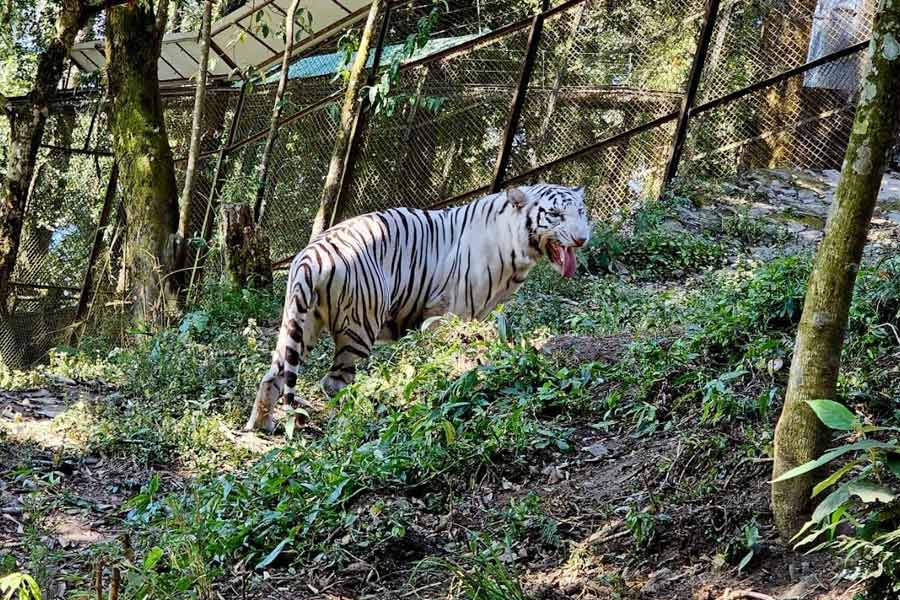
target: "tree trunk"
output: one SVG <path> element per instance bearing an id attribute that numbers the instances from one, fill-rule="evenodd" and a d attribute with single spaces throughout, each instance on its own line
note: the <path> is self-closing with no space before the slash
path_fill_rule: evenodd
<path id="1" fill-rule="evenodd" d="M 208 70 L 208 61 L 210 41 L 210 29 L 212 6 L 212 0 L 204 0 L 204 4 L 200 35 L 201 51 L 197 78 L 190 145 L 186 163 L 184 184 L 179 205 L 180 209 L 178 228 L 179 244 L 178 259 L 177 263 L 179 268 L 184 267 L 187 254 L 189 229 L 192 210 L 193 191 L 197 161 L 203 129 L 204 106 L 206 98 L 206 86 Z"/>
<path id="2" fill-rule="evenodd" d="M 185 6 L 183 0 L 175 0 L 172 9 L 172 14 L 170 18 L 170 28 L 172 32 L 181 32 L 183 27 L 183 14 Z M 204 64 L 202 60 L 200 64 Z M 202 37 L 201 42 L 202 44 Z"/>
<path id="3" fill-rule="evenodd" d="M 361 109 L 359 93 L 364 81 L 367 60 L 376 25 L 385 4 L 385 0 L 373 0 L 362 34 L 356 56 L 351 68 L 340 116 L 340 123 L 336 136 L 320 203 L 313 225 L 311 237 L 315 236 L 338 220 L 342 208 L 337 204 L 348 148 L 350 142 L 352 125 L 357 111 Z"/>
<path id="4" fill-rule="evenodd" d="M 109 118 L 115 157 L 120 169 L 119 180 L 126 216 L 127 231 L 123 259 L 123 274 L 133 302 L 133 315 L 139 321 L 160 321 L 176 307 L 176 286 L 172 276 L 176 262 L 175 252 L 178 217 L 177 193 L 173 158 L 166 131 L 159 89 L 157 66 L 167 13 L 167 0 L 159 0 L 157 15 L 144 3 L 135 3 L 111 9 L 107 12 L 107 70 L 109 86 Z"/>
<path id="5" fill-rule="evenodd" d="M 895 37 L 900 28 L 900 3 L 885 3 L 877 16 L 868 53 L 872 61 L 864 81 L 840 178 L 826 228 L 809 282 L 794 352 L 784 407 L 775 432 L 775 457 L 773 477 L 820 456 L 828 442 L 828 432 L 804 401 L 818 399 L 834 399 L 842 347 L 853 289 L 888 154 L 895 139 L 900 111 L 900 48 Z M 772 504 L 776 525 L 786 541 L 802 527 L 810 508 L 810 495 L 817 475 L 811 474 L 773 484 Z"/>
<path id="6" fill-rule="evenodd" d="M 50 103 L 63 72 L 65 58 L 77 34 L 84 24 L 88 15 L 80 0 L 62 0 L 56 23 L 55 36 L 38 58 L 37 70 L 34 83 L 28 95 L 29 102 L 27 110 L 15 115 L 10 114 L 10 137 L 7 158 L 7 171 L 0 193 L 0 315 L 6 314 L 8 306 L 9 283 L 13 273 L 20 244 L 26 199 L 34 172 L 37 153 L 43 137 Z"/>
<path id="7" fill-rule="evenodd" d="M 272 286 L 272 265 L 270 256 L 268 239 L 255 224 L 249 207 L 245 204 L 227 204 L 222 206 L 221 218 L 223 241 L 225 252 L 225 268 L 227 281 L 234 289 L 243 289 L 248 287 L 267 288 Z"/>
<path id="8" fill-rule="evenodd" d="M 285 20 L 286 48 L 283 54 L 278 87 L 276 91 L 270 125 L 260 163 L 255 200 L 254 212 L 256 222 L 261 223 L 266 208 L 264 200 L 266 188 L 269 163 L 270 157 L 277 133 L 277 124 L 281 117 L 283 96 L 286 88 L 290 61 L 293 50 L 294 38 L 295 17 L 300 0 L 292 0 L 286 15 Z"/>

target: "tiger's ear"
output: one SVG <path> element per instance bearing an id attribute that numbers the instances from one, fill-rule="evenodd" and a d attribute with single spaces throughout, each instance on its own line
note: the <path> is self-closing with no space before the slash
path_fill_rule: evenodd
<path id="1" fill-rule="evenodd" d="M 584 187 L 582 186 L 577 186 L 579 187 L 572 188 L 572 191 L 579 194 L 583 194 L 584 192 Z"/>
<path id="2" fill-rule="evenodd" d="M 520 188 L 510 188 L 507 192 L 507 196 L 509 200 L 516 209 L 523 209 L 527 202 L 527 198 Z"/>

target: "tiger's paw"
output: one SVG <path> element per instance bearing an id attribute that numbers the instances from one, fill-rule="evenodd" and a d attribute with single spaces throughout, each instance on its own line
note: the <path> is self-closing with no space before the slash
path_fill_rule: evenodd
<path id="1" fill-rule="evenodd" d="M 333 398 L 339 392 L 349 384 L 342 379 L 331 374 L 327 375 L 321 380 L 320 384 L 324 392 L 329 398 Z"/>
<path id="2" fill-rule="evenodd" d="M 261 430 L 271 434 L 274 431 L 275 427 L 275 421 L 271 411 L 265 410 L 260 410 L 255 405 L 250 416 L 243 428 L 243 432 L 250 432 L 256 430 Z"/>

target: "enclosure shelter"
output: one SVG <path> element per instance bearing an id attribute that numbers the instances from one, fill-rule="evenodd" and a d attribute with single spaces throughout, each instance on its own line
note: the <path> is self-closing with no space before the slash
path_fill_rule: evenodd
<path id="1" fill-rule="evenodd" d="M 385 16 L 382 60 L 368 62 L 373 72 L 401 60 L 400 79 L 392 90 L 397 106 L 369 116 L 353 138 L 339 200 L 345 216 L 398 205 L 434 208 L 449 206 L 513 184 L 542 180 L 585 186 L 592 215 L 600 219 L 660 193 L 675 174 L 726 176 L 753 169 L 815 169 L 839 168 L 856 102 L 845 81 L 862 68 L 874 5 L 848 0 L 855 10 L 831 11 L 827 27 L 816 23 L 833 0 L 778 2 L 758 0 L 657 0 L 520 2 L 493 0 L 450 0 L 427 46 L 405 59 L 398 50 L 433 4 L 426 0 L 391 2 Z M 40 359 L 76 322 L 81 332 L 95 314 L 120 308 L 116 289 L 122 220 L 101 89 L 61 89 L 51 117 L 14 279 L 16 292 L 11 318 L 0 324 L 0 356 L 7 365 L 20 366 Z M 245 7 L 213 25 L 213 82 L 208 93 L 192 223 L 194 286 L 217 265 L 212 246 L 219 204 L 251 198 L 277 84 L 272 69 L 285 48 L 278 36 L 260 37 L 259 22 L 276 29 L 288 0 L 261 1 Z M 366 17 L 365 1 L 312 1 L 312 30 L 296 48 L 274 150 L 262 226 L 271 241 L 272 261 L 282 267 L 305 244 L 318 204 L 338 122 L 343 82 L 335 78 L 339 37 Z M 167 35 L 160 64 L 169 136 L 176 158 L 187 153 L 193 97 L 191 82 L 198 52 L 195 33 Z M 103 67 L 102 39 L 78 44 L 71 56 L 74 67 L 91 73 Z M 234 67 L 252 64 L 265 74 L 261 81 L 245 81 Z"/>
<path id="2" fill-rule="evenodd" d="M 223 77 L 236 76 L 239 67 L 253 66 L 259 69 L 266 69 L 278 61 L 285 50 L 285 41 L 282 36 L 268 35 L 268 31 L 278 31 L 284 21 L 291 0 L 253 0 L 212 24 L 210 35 L 210 75 Z M 299 12 L 294 17 L 297 29 L 304 32 L 307 19 L 312 25 L 312 30 L 307 32 L 294 47 L 300 52 L 315 45 L 328 37 L 334 31 L 352 26 L 365 18 L 368 3 L 364 0 L 324 0 L 303 4 L 307 14 Z M 162 85 L 185 83 L 196 74 L 200 56 L 200 42 L 197 32 L 173 32 L 164 36 L 158 68 L 159 80 Z M 77 43 L 70 53 L 71 61 L 80 71 L 90 73 L 102 70 L 106 61 L 103 39 Z"/>

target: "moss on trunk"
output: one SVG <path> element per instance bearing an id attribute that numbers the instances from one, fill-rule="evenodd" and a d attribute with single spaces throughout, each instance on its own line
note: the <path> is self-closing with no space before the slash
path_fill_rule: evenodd
<path id="1" fill-rule="evenodd" d="M 872 64 L 863 81 L 852 132 L 841 171 L 841 176 L 810 279 L 796 342 L 784 407 L 776 429 L 773 477 L 820 456 L 828 441 L 828 433 L 805 402 L 811 399 L 834 399 L 842 347 L 854 285 L 887 158 L 897 131 L 900 97 L 900 0 L 885 0 L 876 18 L 872 41 L 867 52 Z M 810 493 L 816 480 L 816 473 L 773 484 L 772 505 L 777 527 L 786 541 L 804 524 L 811 507 Z"/>
<path id="2" fill-rule="evenodd" d="M 134 3 L 110 9 L 107 14 L 107 71 L 109 87 L 109 117 L 115 156 L 120 168 L 119 183 L 126 215 L 127 233 L 124 249 L 123 268 L 127 288 L 131 296 L 134 316 L 137 320 L 160 321 L 176 306 L 176 286 L 172 273 L 176 263 L 176 234 L 178 222 L 177 193 L 173 158 L 164 122 L 157 71 L 161 37 L 164 31 L 166 4 L 165 0 L 158 3 L 158 15 L 143 3 Z"/>

